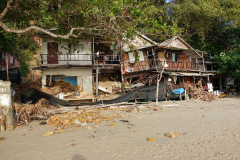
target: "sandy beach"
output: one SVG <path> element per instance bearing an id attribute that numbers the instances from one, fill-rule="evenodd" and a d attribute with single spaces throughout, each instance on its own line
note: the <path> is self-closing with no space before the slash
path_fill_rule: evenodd
<path id="1" fill-rule="evenodd" d="M 19 159 L 26 160 L 41 160 L 45 159 L 58 160 L 108 160 L 112 159 L 117 160 L 135 160 L 144 159 L 149 160 L 153 159 L 170 160 L 235 160 L 240 159 L 240 154 L 239 150 L 240 142 L 240 97 L 235 96 L 208 102 L 193 100 L 195 101 L 180 101 L 160 102 L 158 106 L 153 103 L 146 105 L 139 104 L 141 111 L 137 110 L 128 111 L 117 109 L 115 110 L 101 111 L 101 114 L 108 115 L 119 114 L 121 117 L 111 121 L 103 122 L 97 125 L 93 125 L 92 129 L 85 129 L 80 127 L 76 129 L 69 129 L 65 132 L 60 134 L 56 132 L 56 128 L 49 125 L 39 125 L 39 121 L 33 121 L 27 126 L 19 127 L 12 131 L 0 132 L 0 137 L 6 138 L 0 141 L 0 160 L 15 160 Z M 181 133 L 176 138 L 169 138 L 164 135 L 169 132 Z M 45 131 L 55 131 L 56 133 L 50 136 L 41 136 Z M 153 138 L 153 141 L 147 141 L 147 138 Z M 114 122 L 114 126 L 109 125 Z"/>

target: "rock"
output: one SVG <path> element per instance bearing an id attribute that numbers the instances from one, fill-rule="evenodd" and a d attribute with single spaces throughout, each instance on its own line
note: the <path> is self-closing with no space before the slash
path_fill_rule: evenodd
<path id="1" fill-rule="evenodd" d="M 81 127 L 83 127 L 87 126 L 87 125 L 86 121 L 85 123 L 81 123 Z"/>
<path id="2" fill-rule="evenodd" d="M 179 133 L 169 132 L 165 134 L 165 136 L 170 138 L 174 138 L 180 135 L 183 135 Z"/>
<path id="3" fill-rule="evenodd" d="M 111 128 L 112 127 L 116 125 L 113 123 L 110 124 Z"/>
<path id="4" fill-rule="evenodd" d="M 136 106 L 139 111 L 143 111 L 147 109 L 147 107 L 143 105 L 139 105 L 137 106 Z"/>
<path id="5" fill-rule="evenodd" d="M 56 132 L 52 131 L 48 131 L 44 133 L 43 132 L 42 136 L 50 136 L 54 134 Z"/>
<path id="6" fill-rule="evenodd" d="M 155 141 L 155 138 L 151 137 L 148 137 L 150 138 L 147 138 L 147 141 L 151 142 L 149 141 Z"/>
<path id="7" fill-rule="evenodd" d="M 92 126 L 85 126 L 84 129 L 89 130 L 93 128 Z"/>
<path id="8" fill-rule="evenodd" d="M 57 132 L 60 134 L 66 132 L 65 130 L 58 130 Z"/>
<path id="9" fill-rule="evenodd" d="M 76 120 L 74 122 L 76 125 L 80 125 L 82 123 L 80 121 Z"/>
<path id="10" fill-rule="evenodd" d="M 42 121 L 38 124 L 41 125 L 45 125 L 47 123 L 44 121 Z"/>
<path id="11" fill-rule="evenodd" d="M 5 140 L 5 138 L 4 137 L 0 137 L 0 141 Z"/>

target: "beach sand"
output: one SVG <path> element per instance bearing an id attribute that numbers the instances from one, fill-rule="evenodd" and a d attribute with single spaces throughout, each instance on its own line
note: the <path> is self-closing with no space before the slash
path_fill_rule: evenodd
<path id="1" fill-rule="evenodd" d="M 150 160 L 154 159 L 169 160 L 228 160 L 233 160 L 240 159 L 240 152 L 238 147 L 240 146 L 240 97 L 229 97 L 231 98 L 218 99 L 211 102 L 195 101 L 178 101 L 160 102 L 156 108 L 154 103 L 150 103 L 147 107 L 143 107 L 141 112 L 134 110 L 130 113 L 125 111 L 116 110 L 102 111 L 102 114 L 113 114 L 117 113 L 122 117 L 115 120 L 115 126 L 110 126 L 111 121 L 101 123 L 88 130 L 82 128 L 74 129 L 68 129 L 68 131 L 60 134 L 57 132 L 51 136 L 41 136 L 45 131 L 55 131 L 56 127 L 52 127 L 48 125 L 39 125 L 39 121 L 33 121 L 27 126 L 19 127 L 12 131 L 0 132 L 0 136 L 6 139 L 0 141 L 0 159 L 3 160 L 89 160 L 137 160 L 142 159 Z M 169 138 L 164 135 L 169 132 L 181 133 L 182 134 L 174 138 Z M 147 138 L 153 138 L 153 141 L 147 141 Z M 128 119 L 129 123 L 120 121 Z"/>

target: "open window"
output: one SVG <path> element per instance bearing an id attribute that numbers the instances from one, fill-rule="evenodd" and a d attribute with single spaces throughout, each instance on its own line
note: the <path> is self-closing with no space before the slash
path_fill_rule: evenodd
<path id="1" fill-rule="evenodd" d="M 68 53 L 71 54 L 83 54 L 83 44 L 69 44 L 68 47 Z"/>

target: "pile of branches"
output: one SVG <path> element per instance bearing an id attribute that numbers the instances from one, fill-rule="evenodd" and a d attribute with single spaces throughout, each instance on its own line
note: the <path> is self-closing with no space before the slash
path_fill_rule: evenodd
<path id="1" fill-rule="evenodd" d="M 44 99 L 40 99 L 36 104 L 31 104 L 23 105 L 18 103 L 14 103 L 13 106 L 15 110 L 16 114 L 17 122 L 18 125 L 25 125 L 29 123 L 30 121 L 35 120 L 45 120 L 49 118 L 50 116 L 54 115 L 53 107 L 51 105 L 48 101 Z"/>
<path id="2" fill-rule="evenodd" d="M 201 81 L 200 81 L 194 86 L 193 86 L 189 83 L 190 84 L 185 84 L 185 86 L 184 86 L 186 90 L 186 92 L 190 97 L 191 98 L 197 99 L 210 102 L 210 101 L 215 99 L 215 95 L 214 94 L 207 91 L 206 92 L 206 88 L 203 87 L 201 83 Z"/>

